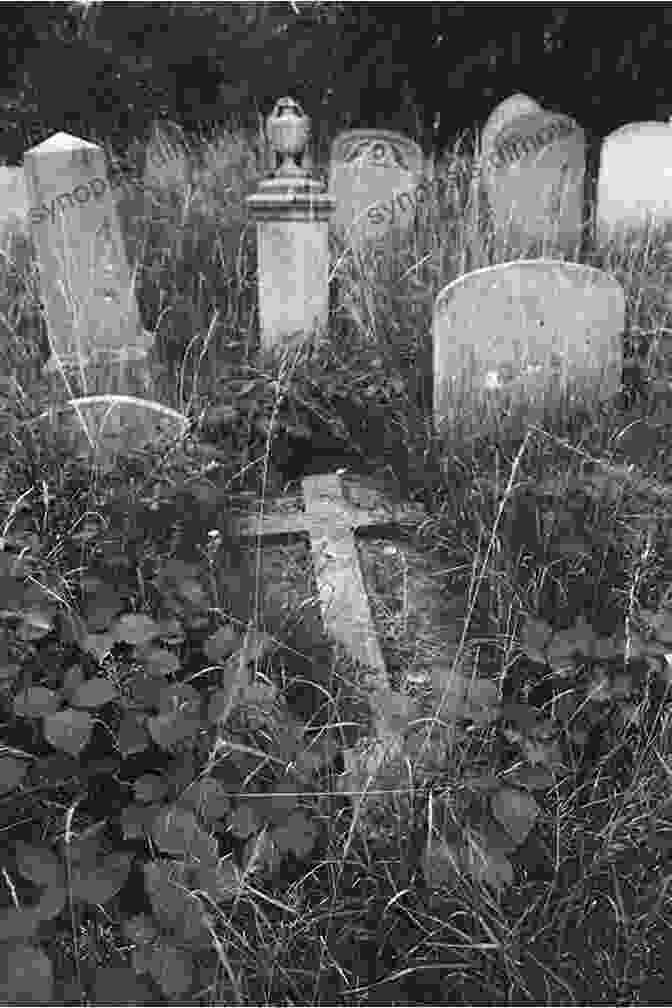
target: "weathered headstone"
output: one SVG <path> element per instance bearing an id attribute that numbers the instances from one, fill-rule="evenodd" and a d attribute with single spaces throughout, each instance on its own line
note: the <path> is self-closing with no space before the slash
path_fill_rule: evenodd
<path id="1" fill-rule="evenodd" d="M 482 142 L 481 178 L 491 211 L 497 246 L 501 253 L 519 253 L 539 244 L 544 252 L 559 250 L 570 255 L 575 254 L 580 244 L 583 222 L 583 197 L 585 166 L 585 140 L 583 130 L 569 117 L 548 112 L 527 96 L 514 95 L 494 110 L 484 128 Z"/>
<path id="2" fill-rule="evenodd" d="M 644 122 L 625 125 L 606 137 L 601 148 L 597 204 L 597 237 L 602 243 L 610 240 L 623 241 L 628 234 L 642 237 L 650 227 L 661 230 L 672 225 L 672 180 L 668 168 L 672 155 L 672 124 L 659 122 Z"/>
<path id="3" fill-rule="evenodd" d="M 532 410 L 535 401 L 550 403 L 571 385 L 575 389 L 590 389 L 603 402 L 619 392 L 622 364 L 622 335 L 625 323 L 625 296 L 619 283 L 611 275 L 584 265 L 547 260 L 529 260 L 506 263 L 466 274 L 444 288 L 436 300 L 433 323 L 434 407 L 437 425 L 454 420 L 461 410 L 471 411 L 496 389 L 511 395 L 513 402 L 527 402 Z"/>
<path id="4" fill-rule="evenodd" d="M 160 427 L 183 428 L 183 418 L 144 398 L 149 381 L 146 356 L 152 344 L 152 335 L 143 329 L 137 305 L 103 150 L 97 145 L 61 132 L 25 153 L 24 166 L 30 203 L 30 220 L 40 271 L 40 283 L 51 352 L 47 368 L 57 398 L 75 399 L 78 422 L 71 430 L 78 445 L 87 427 L 89 443 L 101 445 L 106 435 L 114 446 L 130 440 L 139 447 Z M 130 397 L 113 403 L 103 397 L 110 394 Z M 62 377 L 68 376 L 68 385 L 63 387 Z M 104 450 L 99 460 L 109 457 Z"/>
<path id="5" fill-rule="evenodd" d="M 406 136 L 392 131 L 371 129 L 356 129 L 339 134 L 332 143 L 330 161 L 330 192 L 336 202 L 333 224 L 334 230 L 352 239 L 359 237 L 374 238 L 382 236 L 394 226 L 408 227 L 414 219 L 417 203 L 416 190 L 422 181 L 424 159 L 420 147 Z"/>
<path id="6" fill-rule="evenodd" d="M 304 510 L 242 519 L 238 528 L 243 537 L 261 537 L 263 543 L 299 536 L 309 538 L 325 627 L 334 641 L 362 667 L 379 734 L 384 734 L 384 707 L 391 688 L 374 625 L 363 579 L 355 536 L 366 531 L 374 531 L 378 536 L 397 527 L 403 519 L 418 520 L 421 512 L 396 508 L 377 496 L 367 500 L 351 490 L 348 494 L 339 474 L 305 477 L 302 483 Z"/>
<path id="7" fill-rule="evenodd" d="M 29 197 L 31 225 L 39 261 L 41 286 L 52 350 L 65 359 L 85 360 L 102 351 L 145 351 L 151 344 L 151 336 L 143 332 L 118 219 L 107 176 L 104 152 L 99 146 L 64 133 L 58 133 L 25 153 L 24 164 Z"/>
<path id="8" fill-rule="evenodd" d="M 28 212 L 29 206 L 23 167 L 0 167 L 0 233 L 17 232 L 24 234 L 28 234 Z"/>

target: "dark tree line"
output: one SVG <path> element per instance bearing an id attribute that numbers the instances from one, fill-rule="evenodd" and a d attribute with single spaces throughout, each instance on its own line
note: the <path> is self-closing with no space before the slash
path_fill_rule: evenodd
<path id="1" fill-rule="evenodd" d="M 672 44 L 672 5 L 539 4 L 229 3 L 97 3 L 85 4 L 2 4 L 0 10 L 6 57 L 0 76 L 0 99 L 4 111 L 2 156 L 17 162 L 25 149 L 59 129 L 111 142 L 121 148 L 146 133 L 153 118 L 165 116 L 192 130 L 214 123 L 255 127 L 277 98 L 289 93 L 302 102 L 314 121 L 318 142 L 324 146 L 339 128 L 349 125 L 399 128 L 420 140 L 426 150 L 450 144 L 456 135 L 483 122 L 494 104 L 515 91 L 526 91 L 546 107 L 574 116 L 594 139 L 629 121 L 672 116 L 672 94 L 667 83 L 667 60 Z"/>

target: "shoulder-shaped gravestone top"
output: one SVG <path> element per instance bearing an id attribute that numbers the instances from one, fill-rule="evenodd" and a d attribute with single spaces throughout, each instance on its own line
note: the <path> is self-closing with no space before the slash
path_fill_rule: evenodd
<path id="1" fill-rule="evenodd" d="M 40 268 L 40 282 L 51 345 L 62 359 L 83 361 L 99 353 L 141 350 L 151 346 L 152 338 L 141 325 L 123 240 L 103 150 L 97 145 L 61 132 L 26 152 L 23 160 L 30 207 L 29 216 Z"/>
<path id="2" fill-rule="evenodd" d="M 597 237 L 602 243 L 611 239 L 620 241 L 628 235 L 642 237 L 649 225 L 662 230 L 672 224 L 672 124 L 659 122 L 644 122 L 625 125 L 608 135 L 603 142 L 600 159 L 597 208 Z"/>
<path id="3" fill-rule="evenodd" d="M 335 198 L 336 206 L 332 221 L 333 230 L 349 237 L 377 238 L 383 235 L 394 226 L 407 227 L 413 222 L 417 201 L 415 191 L 422 179 L 424 160 L 420 147 L 408 137 L 393 131 L 370 129 L 356 129 L 339 134 L 332 143 L 330 161 L 330 194 Z"/>
<path id="4" fill-rule="evenodd" d="M 573 388 L 605 401 L 619 391 L 622 365 L 622 335 L 625 323 L 625 298 L 620 284 L 611 275 L 587 266 L 550 260 L 527 260 L 502 264 L 467 274 L 445 287 L 436 300 L 433 324 L 435 415 L 438 427 L 472 409 L 496 393 L 509 393 L 514 402 L 526 402 L 532 411 L 536 404 L 550 406 L 572 384 Z"/>
<path id="5" fill-rule="evenodd" d="M 481 176 L 491 212 L 498 250 L 504 254 L 508 252 L 516 254 L 535 247 L 547 252 L 560 251 L 569 256 L 576 254 L 580 244 L 583 224 L 585 157 L 585 133 L 573 119 L 546 111 L 525 96 L 515 96 L 493 113 L 484 130 Z"/>

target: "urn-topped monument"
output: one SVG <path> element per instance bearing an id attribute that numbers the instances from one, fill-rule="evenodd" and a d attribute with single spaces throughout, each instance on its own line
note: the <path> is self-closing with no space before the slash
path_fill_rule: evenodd
<path id="1" fill-rule="evenodd" d="M 328 220 L 334 208 L 334 200 L 327 195 L 322 184 L 311 177 L 305 164 L 310 133 L 310 119 L 293 98 L 281 98 L 266 120 L 266 134 L 274 155 L 275 169 L 261 184 L 257 192 L 246 200 L 253 219 L 257 221 L 259 310 L 261 329 L 261 344 L 264 349 L 282 348 L 326 330 L 328 315 Z"/>

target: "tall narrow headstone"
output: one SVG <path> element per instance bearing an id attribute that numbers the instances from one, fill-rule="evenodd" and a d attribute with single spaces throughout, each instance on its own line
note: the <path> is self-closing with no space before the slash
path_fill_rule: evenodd
<path id="1" fill-rule="evenodd" d="M 41 287 L 52 351 L 65 360 L 83 361 L 102 352 L 144 352 L 151 344 L 151 336 L 143 332 L 110 183 L 107 176 L 104 151 L 98 146 L 65 133 L 58 133 L 25 153 L 24 166 L 30 205 L 30 220 L 39 262 Z"/>
<path id="2" fill-rule="evenodd" d="M 8 230 L 28 234 L 28 198 L 23 167 L 0 167 L 0 233 L 4 235 Z"/>
<path id="3" fill-rule="evenodd" d="M 672 162 L 672 123 L 643 122 L 624 125 L 606 137 L 601 148 L 597 204 L 597 237 L 602 243 L 611 239 L 622 242 L 628 234 L 640 237 L 650 228 L 663 230 L 672 224 L 672 178 L 669 167 Z"/>
<path id="4" fill-rule="evenodd" d="M 552 260 L 527 260 L 507 263 L 469 273 L 449 284 L 436 299 L 433 324 L 434 398 L 435 419 L 439 428 L 463 412 L 472 410 L 494 392 L 501 391 L 519 403 L 552 405 L 570 386 L 591 392 L 603 402 L 619 392 L 622 364 L 622 335 L 625 324 L 625 297 L 620 285 L 614 277 L 592 267 Z"/>
<path id="5" fill-rule="evenodd" d="M 304 158 L 310 134 L 310 119 L 292 98 L 283 98 L 278 101 L 267 121 L 268 138 L 277 163 L 277 170 L 261 183 L 257 192 L 245 201 L 257 224 L 259 309 L 262 347 L 268 351 L 300 344 L 304 339 L 323 335 L 327 325 L 329 304 L 328 220 L 333 210 L 333 201 L 323 190 L 322 184 L 310 177 Z"/>
<path id="6" fill-rule="evenodd" d="M 417 202 L 416 189 L 422 182 L 424 159 L 420 147 L 408 137 L 393 131 L 370 129 L 356 129 L 339 134 L 332 143 L 330 161 L 330 192 L 336 203 L 333 224 L 334 230 L 352 239 L 381 237 L 394 226 L 408 227 L 414 219 Z"/>
<path id="7" fill-rule="evenodd" d="M 585 166 L 585 139 L 583 129 L 569 117 L 547 112 L 526 95 L 514 95 L 494 110 L 484 128 L 482 142 L 481 178 L 491 211 L 497 247 L 501 253 L 520 253 L 539 245 L 544 253 L 558 251 L 574 256 L 580 244 L 583 222 L 583 197 Z"/>

